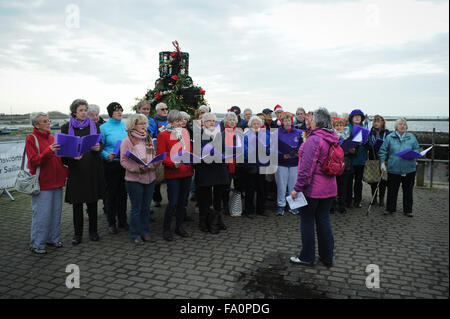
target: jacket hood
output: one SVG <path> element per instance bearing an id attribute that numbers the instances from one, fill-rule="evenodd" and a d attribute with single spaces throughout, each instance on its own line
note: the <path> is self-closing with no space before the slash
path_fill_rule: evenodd
<path id="1" fill-rule="evenodd" d="M 312 131 L 311 136 L 314 135 L 318 136 L 325 140 L 329 143 L 336 143 L 339 141 L 339 137 L 338 136 L 334 131 L 335 130 L 325 129 L 316 129 Z"/>

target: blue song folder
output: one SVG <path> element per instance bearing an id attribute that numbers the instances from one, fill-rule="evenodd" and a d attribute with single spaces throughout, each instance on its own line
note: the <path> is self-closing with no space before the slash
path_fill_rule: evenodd
<path id="1" fill-rule="evenodd" d="M 396 154 L 395 155 L 400 157 L 406 160 L 411 160 L 424 156 L 432 147 L 432 146 L 421 152 L 420 153 L 410 149 L 405 150 Z"/>
<path id="2" fill-rule="evenodd" d="M 66 157 L 78 157 L 87 152 L 91 150 L 91 148 L 100 142 L 102 135 L 98 134 L 87 135 L 82 137 L 60 133 L 56 134 L 56 143 L 60 145 L 60 149 L 55 152 L 56 156 Z"/>

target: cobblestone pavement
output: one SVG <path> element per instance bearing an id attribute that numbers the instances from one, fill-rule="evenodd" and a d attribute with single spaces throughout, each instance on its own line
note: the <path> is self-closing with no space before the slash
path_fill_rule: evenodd
<path id="1" fill-rule="evenodd" d="M 125 230 L 115 235 L 108 235 L 106 221 L 99 203 L 99 242 L 91 242 L 88 237 L 87 220 L 82 244 L 72 248 L 71 241 L 73 230 L 71 205 L 63 205 L 62 234 L 63 248 L 49 248 L 46 255 L 38 256 L 28 250 L 31 221 L 30 197 L 14 192 L 14 203 L 4 194 L 0 200 L 0 298 L 449 298 L 449 189 L 415 189 L 414 218 L 409 218 L 400 213 L 389 216 L 382 215 L 382 208 L 373 205 L 370 216 L 365 215 L 370 189 L 364 184 L 364 205 L 362 209 L 352 209 L 346 215 L 335 214 L 331 217 L 335 240 L 335 266 L 329 269 L 317 262 L 314 268 L 289 264 L 289 257 L 297 254 L 301 246 L 298 217 L 290 214 L 280 217 L 275 216 L 274 202 L 267 202 L 273 215 L 254 219 L 225 217 L 228 229 L 217 235 L 201 233 L 198 228 L 198 212 L 191 201 L 188 210 L 196 221 L 184 223 L 191 238 L 184 239 L 176 235 L 173 242 L 165 242 L 162 237 L 162 222 L 166 199 L 161 208 L 153 208 L 155 221 L 151 226 L 153 241 L 140 247 L 135 247 Z M 366 266 L 374 263 L 380 268 L 380 289 L 366 288 Z M 66 288 L 66 267 L 71 263 L 80 267 L 80 289 Z M 399 210 L 403 195 L 399 193 Z"/>

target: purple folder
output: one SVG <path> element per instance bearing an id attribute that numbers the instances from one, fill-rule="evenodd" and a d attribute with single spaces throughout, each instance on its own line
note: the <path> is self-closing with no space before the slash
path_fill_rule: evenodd
<path id="1" fill-rule="evenodd" d="M 100 134 L 94 134 L 81 137 L 60 133 L 56 134 L 56 143 L 60 144 L 60 149 L 54 153 L 58 156 L 67 157 L 78 157 L 87 152 L 91 150 L 91 148 L 100 142 L 102 135 Z"/>
<path id="2" fill-rule="evenodd" d="M 350 149 L 354 148 L 356 149 L 360 144 L 360 143 L 352 141 L 351 139 L 345 139 L 347 140 L 342 140 L 339 143 L 344 152 L 347 153 Z"/>
<path id="3" fill-rule="evenodd" d="M 405 150 L 394 155 L 401 157 L 403 159 L 408 160 L 412 160 L 423 156 L 422 154 L 417 152 L 410 149 L 406 149 L 408 150 Z"/>
<path id="4" fill-rule="evenodd" d="M 148 167 L 152 163 L 164 160 L 166 157 L 167 153 L 163 153 L 156 156 L 150 161 L 147 163 L 143 161 L 137 156 L 133 153 L 129 151 L 127 151 L 125 155 L 129 158 L 133 160 L 137 163 L 144 166 Z"/>
<path id="5" fill-rule="evenodd" d="M 117 142 L 114 149 L 113 153 L 117 155 L 115 155 L 116 158 L 120 157 L 120 148 L 122 140 L 121 140 L 117 141 Z"/>
<path id="6" fill-rule="evenodd" d="M 296 155 L 294 154 L 298 153 L 298 148 L 299 148 L 298 144 L 294 145 L 291 145 L 281 140 L 278 140 L 278 154 L 281 155 L 287 154 L 292 155 Z"/>
<path id="7" fill-rule="evenodd" d="M 370 131 L 369 130 L 364 128 L 360 126 L 356 126 L 356 124 L 353 128 L 353 134 L 352 132 L 353 137 L 357 136 L 357 135 L 361 130 L 362 132 L 362 144 L 365 144 L 367 141 L 368 137 L 370 133 Z"/>

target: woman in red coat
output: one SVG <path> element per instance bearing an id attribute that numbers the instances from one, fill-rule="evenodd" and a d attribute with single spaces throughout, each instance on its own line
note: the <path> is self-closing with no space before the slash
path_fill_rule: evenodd
<path id="1" fill-rule="evenodd" d="M 31 174 L 35 175 L 39 167 L 39 174 L 40 194 L 32 196 L 32 207 L 33 213 L 31 231 L 30 250 L 38 254 L 46 254 L 46 245 L 58 247 L 63 247 L 60 238 L 60 227 L 62 207 L 62 188 L 64 187 L 68 173 L 67 169 L 62 163 L 61 158 L 56 156 L 54 152 L 59 149 L 59 145 L 54 142 L 54 138 L 51 134 L 50 126 L 50 122 L 47 114 L 40 112 L 31 114 L 31 121 L 34 128 L 33 133 L 27 137 L 25 146 L 28 163 L 28 167 Z"/>
<path id="2" fill-rule="evenodd" d="M 173 236 L 171 230 L 172 215 L 176 215 L 176 224 L 175 233 L 182 237 L 188 237 L 189 235 L 183 228 L 183 223 L 186 212 L 186 198 L 190 189 L 191 181 L 193 174 L 192 165 L 188 165 L 182 164 L 177 156 L 180 151 L 187 152 L 191 152 L 190 141 L 190 136 L 188 130 L 182 127 L 183 117 L 181 113 L 177 110 L 171 110 L 168 115 L 168 124 L 166 130 L 158 134 L 157 141 L 157 154 L 167 153 L 166 157 L 163 161 L 165 172 L 165 177 L 167 185 L 168 201 L 164 219 L 163 234 L 164 239 L 168 241 L 173 241 Z"/>

